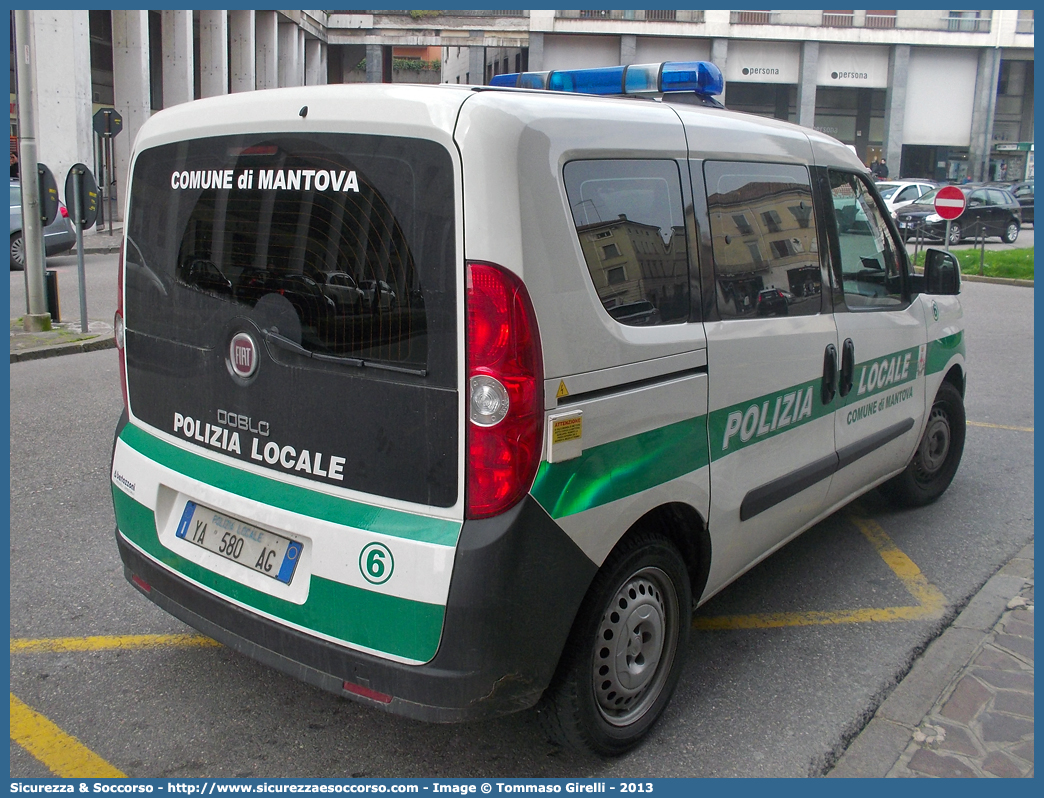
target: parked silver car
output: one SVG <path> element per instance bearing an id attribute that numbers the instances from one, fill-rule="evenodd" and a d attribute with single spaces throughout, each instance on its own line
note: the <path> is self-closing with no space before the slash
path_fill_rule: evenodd
<path id="1" fill-rule="evenodd" d="M 19 180 L 10 179 L 10 248 L 11 270 L 24 270 L 25 258 L 24 239 L 22 233 L 22 206 L 20 184 Z M 72 249 L 76 243 L 76 235 L 67 210 L 64 204 L 59 203 L 59 212 L 53 222 L 44 228 L 45 256 L 57 255 Z"/>

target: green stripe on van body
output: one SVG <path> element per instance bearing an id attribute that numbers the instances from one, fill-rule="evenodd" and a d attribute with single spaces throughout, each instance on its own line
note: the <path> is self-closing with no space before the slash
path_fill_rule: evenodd
<path id="1" fill-rule="evenodd" d="M 433 518 L 390 509 L 371 506 L 289 484 L 221 463 L 185 450 L 157 438 L 132 424 L 127 424 L 119 436 L 122 441 L 143 455 L 172 470 L 218 488 L 268 505 L 333 523 L 367 530 L 380 534 L 436 545 L 456 546 L 462 522 Z"/>
<path id="2" fill-rule="evenodd" d="M 585 449 L 580 457 L 557 463 L 541 462 L 531 494 L 553 518 L 561 518 L 635 494 L 692 472 L 708 464 L 706 425 L 706 416 L 699 416 L 619 440 Z"/>
<path id="3" fill-rule="evenodd" d="M 931 374 L 944 370 L 951 359 L 956 353 L 965 356 L 965 343 L 962 330 L 948 336 L 928 342 L 926 360 L 926 373 Z"/>
<path id="4" fill-rule="evenodd" d="M 301 606 L 267 594 L 210 571 L 172 552 L 159 542 L 154 512 L 128 496 L 114 485 L 112 489 L 117 526 L 125 537 L 152 557 L 173 570 L 220 594 L 266 614 L 337 640 L 418 662 L 428 662 L 434 657 L 440 641 L 444 616 L 444 607 L 373 592 L 312 575 L 307 601 Z"/>

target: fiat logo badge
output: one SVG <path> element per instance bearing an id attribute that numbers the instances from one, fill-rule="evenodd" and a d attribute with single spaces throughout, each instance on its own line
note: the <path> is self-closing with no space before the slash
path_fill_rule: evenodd
<path id="1" fill-rule="evenodd" d="M 230 347 L 230 363 L 233 373 L 240 378 L 250 378 L 258 369 L 258 347 L 252 336 L 245 332 L 241 332 L 233 336 Z"/>

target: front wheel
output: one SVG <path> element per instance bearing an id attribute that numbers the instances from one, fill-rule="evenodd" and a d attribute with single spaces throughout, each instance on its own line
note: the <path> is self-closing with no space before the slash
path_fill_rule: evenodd
<path id="1" fill-rule="evenodd" d="M 1012 221 L 1007 226 L 1003 239 L 1007 243 L 1012 244 L 1017 240 L 1019 233 L 1019 227 L 1016 222 Z"/>
<path id="2" fill-rule="evenodd" d="M 966 428 L 966 415 L 961 394 L 955 386 L 948 382 L 943 382 L 931 409 L 927 425 L 912 459 L 904 471 L 881 486 L 882 492 L 901 505 L 909 507 L 923 506 L 935 501 L 950 485 L 960 463 L 964 447 Z"/>
<path id="3" fill-rule="evenodd" d="M 948 242 L 951 246 L 959 244 L 962 239 L 962 232 L 959 224 L 953 222 L 950 226 L 948 236 Z"/>
<path id="4" fill-rule="evenodd" d="M 680 674 L 680 661 L 687 644 L 691 617 L 691 589 L 686 566 L 674 545 L 657 535 L 638 533 L 610 555 L 596 577 L 579 611 L 557 672 L 544 697 L 539 713 L 545 729 L 556 742 L 604 756 L 618 756 L 637 744 L 657 720 L 668 703 Z"/>

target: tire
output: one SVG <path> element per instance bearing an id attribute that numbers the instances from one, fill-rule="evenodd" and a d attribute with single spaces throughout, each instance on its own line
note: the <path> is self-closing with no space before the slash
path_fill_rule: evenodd
<path id="1" fill-rule="evenodd" d="M 895 502 L 906 507 L 920 507 L 934 502 L 951 484 L 960 463 L 964 447 L 966 428 L 966 415 L 961 394 L 953 384 L 943 381 L 931 409 L 926 429 L 910 462 L 904 471 L 881 486 L 882 492 Z"/>
<path id="2" fill-rule="evenodd" d="M 959 224 L 953 221 L 950 226 L 948 240 L 949 245 L 952 246 L 959 244 L 963 237 L 963 235 Z"/>
<path id="3" fill-rule="evenodd" d="M 11 234 L 10 241 L 10 248 L 11 270 L 23 270 L 25 266 L 25 259 L 24 238 L 21 232 Z"/>
<path id="4" fill-rule="evenodd" d="M 1020 230 L 1019 226 L 1014 220 L 1008 223 L 1005 233 L 1002 237 L 1005 242 L 1011 244 L 1017 240 Z"/>
<path id="5" fill-rule="evenodd" d="M 596 576 L 580 608 L 557 671 L 539 706 L 541 724 L 554 741 L 579 751 L 608 756 L 620 755 L 635 746 L 656 722 L 669 701 L 680 675 L 682 655 L 687 646 L 691 616 L 691 589 L 686 565 L 674 545 L 658 535 L 641 532 L 625 540 L 608 558 Z"/>

